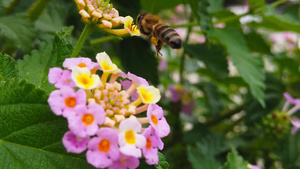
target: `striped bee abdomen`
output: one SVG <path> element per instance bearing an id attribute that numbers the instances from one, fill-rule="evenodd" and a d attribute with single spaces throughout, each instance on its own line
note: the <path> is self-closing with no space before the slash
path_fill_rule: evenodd
<path id="1" fill-rule="evenodd" d="M 176 31 L 166 24 L 164 23 L 159 23 L 155 25 L 154 26 L 154 36 L 159 38 L 162 41 L 172 48 L 174 49 L 178 49 L 181 48 L 182 44 L 182 41 L 180 37 Z"/>

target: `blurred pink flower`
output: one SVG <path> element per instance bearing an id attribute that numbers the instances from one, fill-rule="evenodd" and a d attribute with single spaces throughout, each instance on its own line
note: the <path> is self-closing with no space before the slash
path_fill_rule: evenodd
<path id="1" fill-rule="evenodd" d="M 293 127 L 291 131 L 292 134 L 296 134 L 296 133 L 300 128 L 300 119 L 296 118 L 297 117 L 292 117 L 291 120 L 291 124 L 292 122 Z"/>
<path id="2" fill-rule="evenodd" d="M 158 70 L 162 71 L 167 69 L 167 61 L 164 59 L 160 59 L 158 67 Z"/>
<path id="3" fill-rule="evenodd" d="M 85 106 L 86 102 L 86 92 L 82 89 L 78 89 L 80 90 L 76 91 L 72 88 L 68 87 L 64 87 L 59 90 L 56 90 L 51 93 L 48 99 L 48 104 L 49 104 L 52 111 L 57 115 L 62 115 L 63 117 L 67 117 L 73 114 L 74 114 L 74 108 L 75 110 L 76 106 L 83 105 Z"/>

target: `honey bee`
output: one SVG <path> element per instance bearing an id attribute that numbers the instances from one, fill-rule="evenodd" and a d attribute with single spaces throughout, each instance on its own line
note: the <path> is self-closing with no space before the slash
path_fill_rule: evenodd
<path id="1" fill-rule="evenodd" d="M 164 43 L 168 45 L 170 47 L 174 49 L 180 49 L 182 45 L 182 41 L 180 37 L 177 32 L 168 25 L 162 21 L 162 20 L 159 16 L 147 13 L 142 13 L 138 15 L 136 20 L 137 24 L 137 28 L 140 30 L 141 34 L 143 34 L 151 38 L 151 42 L 155 45 L 157 53 L 157 56 L 162 55 L 160 52 L 161 48 Z"/>

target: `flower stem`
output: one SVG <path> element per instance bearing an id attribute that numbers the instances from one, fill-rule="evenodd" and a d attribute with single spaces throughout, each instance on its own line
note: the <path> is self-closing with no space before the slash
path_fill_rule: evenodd
<path id="1" fill-rule="evenodd" d="M 16 5 L 21 1 L 19 0 L 13 0 L 10 4 L 8 8 L 6 8 L 5 13 L 5 14 L 9 14 L 13 9 L 15 6 L 16 8 Z"/>
<path id="2" fill-rule="evenodd" d="M 122 40 L 122 38 L 118 36 L 115 36 L 111 35 L 113 36 L 108 36 L 95 39 L 90 41 L 91 46 L 92 45 L 95 45 L 110 41 L 115 40 Z"/>
<path id="3" fill-rule="evenodd" d="M 50 0 L 38 0 L 37 2 L 32 5 L 32 6 L 28 11 L 28 16 L 31 21 L 36 21 L 43 11 L 47 4 Z"/>
<path id="4" fill-rule="evenodd" d="M 274 2 L 270 5 L 273 7 L 275 7 L 279 5 L 288 1 L 289 0 L 279 0 Z"/>
<path id="5" fill-rule="evenodd" d="M 73 58 L 77 57 L 77 56 L 79 53 L 84 43 L 90 34 L 91 35 L 93 33 L 94 29 L 92 25 L 86 24 L 82 33 L 77 43 L 73 52 L 71 56 L 71 58 Z"/>

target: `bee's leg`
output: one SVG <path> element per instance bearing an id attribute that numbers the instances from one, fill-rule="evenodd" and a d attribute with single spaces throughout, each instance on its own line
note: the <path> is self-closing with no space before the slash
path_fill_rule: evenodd
<path id="1" fill-rule="evenodd" d="M 160 39 L 159 41 L 158 39 L 156 47 L 157 55 L 155 56 L 159 57 L 163 55 L 161 54 L 160 51 L 162 47 L 163 43 Z"/>
<path id="2" fill-rule="evenodd" d="M 163 44 L 162 41 L 158 40 L 157 39 L 155 36 L 151 36 L 151 40 L 152 44 L 154 44 L 156 48 L 157 53 L 156 56 L 158 57 L 163 55 L 160 53 L 160 49 L 161 49 Z"/>

